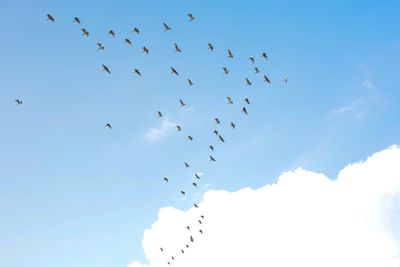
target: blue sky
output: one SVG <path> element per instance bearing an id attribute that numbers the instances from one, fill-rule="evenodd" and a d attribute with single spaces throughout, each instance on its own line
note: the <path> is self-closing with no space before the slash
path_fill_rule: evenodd
<path id="1" fill-rule="evenodd" d="M 2 120 L 0 135 L 0 265 L 13 267 L 88 266 L 124 266 L 134 259 L 144 259 L 141 244 L 143 232 L 156 219 L 159 207 L 170 206 L 186 209 L 208 188 L 235 190 L 247 186 L 256 187 L 273 182 L 281 172 L 300 166 L 335 177 L 338 170 L 348 163 L 361 160 L 376 151 L 400 142 L 398 132 L 400 65 L 400 4 L 396 1 L 244 1 L 110 1 L 6 1 L 0 3 L 1 47 L 0 113 Z M 163 121 L 156 116 L 160 109 L 170 121 L 183 125 L 183 133 L 170 132 L 163 140 L 152 142 L 145 137 L 150 128 L 159 128 Z M 249 56 L 256 56 L 256 66 L 273 80 L 271 86 L 262 82 L 262 76 L 254 74 L 253 65 L 247 60 Z M 227 141 L 220 144 L 211 133 L 216 128 L 213 117 L 219 117 L 223 123 L 218 128 Z M 91 36 L 86 39 L 81 36 L 80 27 L 72 22 L 74 15 L 79 17 Z M 198 191 L 190 186 L 194 172 L 204 172 Z M 249 117 L 240 112 L 244 97 L 250 98 Z M 210 143 L 215 145 L 217 163 L 208 161 Z M 170 75 L 169 66 L 175 66 L 181 74 L 178 78 Z M 191 12 L 197 17 L 193 23 L 187 23 L 186 12 Z M 165 20 L 174 30 L 164 33 L 161 25 Z M 112 76 L 101 71 L 101 63 L 111 67 Z M 98 52 L 95 45 L 100 40 L 106 47 L 105 52 Z M 54 14 L 57 23 L 46 22 L 46 13 Z M 176 41 L 182 48 L 183 54 L 175 54 L 173 46 Z M 112 39 L 106 34 L 111 27 L 117 32 L 117 38 Z M 136 67 L 142 71 L 144 77 L 138 78 L 132 73 Z M 181 189 L 188 191 L 188 199 L 182 199 L 178 194 Z M 221 75 L 224 65 L 232 71 L 228 77 Z M 233 60 L 226 57 L 228 47 L 236 54 Z M 134 44 L 130 47 L 122 42 L 125 37 L 131 38 Z M 207 42 L 212 42 L 216 49 L 212 54 L 207 49 Z M 184 109 L 179 108 L 179 98 L 184 99 L 188 107 Z M 266 62 L 259 56 L 264 50 L 270 54 Z M 138 37 L 130 31 L 136 26 L 142 30 Z M 147 57 L 140 50 L 145 45 L 151 50 Z M 185 78 L 191 78 L 196 85 L 188 88 Z M 231 96 L 236 104 L 226 105 L 226 96 Z M 251 87 L 245 85 L 244 76 L 254 81 Z M 185 139 L 188 133 L 196 139 L 192 144 Z M 238 128 L 234 131 L 227 126 L 233 120 Z M 16 97 L 24 101 L 23 106 L 15 106 Z M 113 124 L 112 132 L 103 126 L 108 122 Z M 163 176 L 170 177 L 170 184 L 162 183 Z M 286 74 L 290 78 L 287 85 L 281 81 Z M 192 167 L 186 170 L 183 161 L 189 162 Z"/>

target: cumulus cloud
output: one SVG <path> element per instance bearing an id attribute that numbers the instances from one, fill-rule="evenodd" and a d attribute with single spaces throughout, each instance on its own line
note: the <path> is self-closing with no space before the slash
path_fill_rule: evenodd
<path id="1" fill-rule="evenodd" d="M 172 132 L 176 129 L 177 124 L 173 122 L 171 122 L 167 119 L 164 119 L 160 127 L 156 128 L 151 128 L 146 132 L 145 137 L 148 140 L 152 142 L 163 140 L 165 138 Z"/>
<path id="2" fill-rule="evenodd" d="M 290 266 L 327 267 L 350 266 L 377 267 L 400 267 L 399 244 L 394 233 L 399 233 L 399 218 L 400 192 L 400 147 L 392 147 L 375 154 L 365 161 L 349 165 L 339 172 L 337 178 L 333 180 L 320 173 L 298 169 L 282 174 L 275 183 L 256 189 L 247 188 L 234 192 L 212 190 L 205 193 L 198 209 L 194 208 L 184 211 L 169 207 L 161 209 L 157 221 L 144 233 L 143 246 L 148 263 L 133 262 L 128 267 L 152 267 L 167 266 L 169 260 L 172 266 L 182 267 L 259 266 L 286 267 Z M 199 224 L 197 219 L 204 214 L 203 224 Z M 185 228 L 187 224 L 191 226 L 190 232 Z M 189 242 L 190 234 L 195 242 Z M 198 233 L 199 228 L 203 230 L 203 234 Z M 182 247 L 186 253 L 181 253 Z M 176 260 L 170 260 L 173 255 Z M 191 245 L 186 249 L 185 244 Z M 159 248 L 163 247 L 164 253 Z"/>

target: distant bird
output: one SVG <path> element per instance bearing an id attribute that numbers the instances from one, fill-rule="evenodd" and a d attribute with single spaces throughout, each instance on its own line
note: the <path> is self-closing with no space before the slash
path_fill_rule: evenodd
<path id="1" fill-rule="evenodd" d="M 185 195 L 185 192 L 183 191 L 179 192 L 183 195 Z"/>
<path id="2" fill-rule="evenodd" d="M 283 80 L 285 83 L 288 83 L 289 77 L 284 77 Z"/>
<path id="3" fill-rule="evenodd" d="M 217 160 L 213 159 L 215 158 L 210 155 L 210 160 L 214 162 Z"/>
<path id="4" fill-rule="evenodd" d="M 83 36 L 89 37 L 89 32 L 84 28 L 81 29 L 82 33 L 82 37 Z"/>
<path id="5" fill-rule="evenodd" d="M 250 58 L 249 56 L 249 59 L 253 65 L 255 63 L 255 59 L 252 55 Z"/>
<path id="6" fill-rule="evenodd" d="M 79 18 L 78 17 L 74 17 L 73 23 L 74 22 L 79 25 L 81 24 L 81 22 Z"/>
<path id="7" fill-rule="evenodd" d="M 225 67 L 222 68 L 224 72 L 224 75 L 228 75 L 229 74 L 229 70 Z"/>
<path id="8" fill-rule="evenodd" d="M 135 28 L 131 31 L 137 34 L 140 34 L 140 30 L 136 27 L 133 27 Z"/>
<path id="9" fill-rule="evenodd" d="M 97 45 L 98 49 L 96 50 L 100 51 L 98 50 L 103 50 L 106 48 L 100 43 L 95 44 Z"/>
<path id="10" fill-rule="evenodd" d="M 198 208 L 200 207 L 196 204 L 194 204 L 194 207 Z"/>
<path id="11" fill-rule="evenodd" d="M 246 84 L 250 86 L 252 85 L 251 81 L 247 78 L 245 78 Z"/>
<path id="12" fill-rule="evenodd" d="M 182 131 L 182 130 L 181 126 L 177 125 L 176 124 L 177 131 Z"/>
<path id="13" fill-rule="evenodd" d="M 195 177 L 196 179 L 200 179 L 200 176 L 196 173 L 195 172 Z"/>
<path id="14" fill-rule="evenodd" d="M 217 130 L 215 130 L 212 132 L 216 135 L 220 135 L 219 134 Z"/>
<path id="15" fill-rule="evenodd" d="M 233 104 L 233 102 L 232 98 L 228 96 L 227 99 L 227 103 L 229 104 Z"/>
<path id="16" fill-rule="evenodd" d="M 247 109 L 244 107 L 243 106 L 242 110 L 247 116 L 248 114 Z"/>
<path id="17" fill-rule="evenodd" d="M 203 232 L 200 228 L 199 232 L 202 234 L 203 234 Z"/>
<path id="18" fill-rule="evenodd" d="M 193 86 L 193 83 L 191 79 L 187 79 L 188 83 L 189 86 Z"/>
<path id="19" fill-rule="evenodd" d="M 189 245 L 186 244 L 186 247 L 189 248 Z"/>
<path id="20" fill-rule="evenodd" d="M 23 103 L 24 102 L 19 99 L 15 99 L 14 101 L 15 101 L 17 105 L 22 105 Z"/>
<path id="21" fill-rule="evenodd" d="M 168 262 L 167 261 L 168 265 L 172 265 L 170 264 L 172 263 Z"/>
<path id="22" fill-rule="evenodd" d="M 171 67 L 170 66 L 171 72 L 171 73 L 177 75 L 178 77 L 179 74 L 175 68 Z"/>
<path id="23" fill-rule="evenodd" d="M 47 14 L 47 20 L 53 23 L 55 22 L 55 21 L 54 17 L 50 14 Z"/>
<path id="24" fill-rule="evenodd" d="M 247 98 L 245 98 L 244 101 L 246 104 L 250 105 L 250 100 Z"/>
<path id="25" fill-rule="evenodd" d="M 174 43 L 175 52 L 177 52 L 181 53 L 182 51 L 178 45 L 177 43 Z"/>
<path id="26" fill-rule="evenodd" d="M 165 32 L 171 30 L 173 29 L 168 25 L 165 23 L 163 23 L 164 30 Z"/>
<path id="27" fill-rule="evenodd" d="M 142 76 L 142 75 L 139 69 L 134 69 L 134 73 L 138 75 L 138 76 Z"/>
<path id="28" fill-rule="evenodd" d="M 214 147 L 211 145 L 210 144 L 209 149 L 212 151 L 214 151 Z"/>
<path id="29" fill-rule="evenodd" d="M 186 226 L 186 229 L 190 231 L 190 227 L 188 226 Z"/>
<path id="30" fill-rule="evenodd" d="M 202 221 L 200 220 L 198 220 L 199 224 L 202 224 Z"/>
<path id="31" fill-rule="evenodd" d="M 180 106 L 183 107 L 186 105 L 181 98 L 180 100 L 179 98 Z"/>
<path id="32" fill-rule="evenodd" d="M 168 182 L 170 180 L 166 177 L 165 177 L 162 179 L 166 182 Z"/>
<path id="33" fill-rule="evenodd" d="M 232 122 L 231 121 L 230 125 L 234 130 L 236 127 L 236 125 Z"/>
<path id="34" fill-rule="evenodd" d="M 187 15 L 189 18 L 189 22 L 193 22 L 191 21 L 195 20 L 195 17 L 190 13 L 187 14 Z"/>
<path id="35" fill-rule="evenodd" d="M 218 137 L 221 142 L 225 142 L 222 136 L 220 135 L 218 135 Z"/>
<path id="36" fill-rule="evenodd" d="M 254 69 L 256 74 L 260 73 L 260 71 L 258 67 L 255 67 Z"/>
<path id="37" fill-rule="evenodd" d="M 228 49 L 228 57 L 230 58 L 234 58 L 234 56 L 230 49 Z"/>
<path id="38" fill-rule="evenodd" d="M 157 111 L 158 117 L 161 117 L 159 118 L 163 117 L 163 115 L 160 111 Z"/>
<path id="39" fill-rule="evenodd" d="M 112 125 L 109 123 L 108 123 L 104 126 L 107 127 L 110 129 L 112 129 Z"/>
<path id="40" fill-rule="evenodd" d="M 171 256 L 171 259 L 174 260 L 175 260 L 174 256 Z"/>
<path id="41" fill-rule="evenodd" d="M 215 118 L 214 121 L 218 124 L 220 124 L 220 120 L 217 118 Z"/>
<path id="42" fill-rule="evenodd" d="M 103 70 L 104 71 L 105 71 L 109 74 L 111 74 L 111 71 L 110 70 L 106 65 L 102 64 Z"/>
<path id="43" fill-rule="evenodd" d="M 114 31 L 113 30 L 109 30 L 108 35 L 111 35 L 114 39 L 116 35 Z"/>
<path id="44" fill-rule="evenodd" d="M 194 242 L 194 239 L 191 235 L 190 237 L 190 241 L 193 242 Z"/>
<path id="45" fill-rule="evenodd" d="M 188 138 L 189 141 L 193 141 L 193 137 L 189 135 Z"/>
<path id="46" fill-rule="evenodd" d="M 160 247 L 160 250 L 163 252 L 164 251 L 162 247 Z"/>
<path id="47" fill-rule="evenodd" d="M 185 253 L 183 249 L 181 249 L 181 253 Z"/>
<path id="48" fill-rule="evenodd" d="M 268 56 L 266 52 L 263 52 L 261 56 L 267 60 L 268 58 Z"/>
<path id="49" fill-rule="evenodd" d="M 191 166 L 186 162 L 184 162 L 186 168 L 189 168 Z"/>
<path id="50" fill-rule="evenodd" d="M 129 38 L 125 38 L 125 43 L 131 46 L 132 44 L 131 40 Z"/>
<path id="51" fill-rule="evenodd" d="M 195 187 L 197 187 L 197 184 L 194 182 L 191 184 Z"/>
<path id="52" fill-rule="evenodd" d="M 204 219 L 204 215 L 199 216 L 203 219 Z"/>
<path id="53" fill-rule="evenodd" d="M 141 48 L 143 49 L 143 53 L 147 54 L 148 56 L 149 52 L 149 49 L 146 47 Z"/>
<path id="54" fill-rule="evenodd" d="M 212 43 L 208 43 L 208 49 L 212 51 L 214 50 L 214 47 Z"/>
<path id="55" fill-rule="evenodd" d="M 271 83 L 271 82 L 267 76 L 265 74 L 264 77 L 264 82 L 266 82 Z"/>

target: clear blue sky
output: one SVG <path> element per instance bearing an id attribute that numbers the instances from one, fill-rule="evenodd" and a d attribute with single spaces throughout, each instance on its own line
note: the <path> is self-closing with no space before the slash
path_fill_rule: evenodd
<path id="1" fill-rule="evenodd" d="M 248 186 L 256 187 L 273 182 L 280 173 L 299 166 L 324 173 L 334 178 L 338 170 L 348 163 L 361 160 L 375 151 L 400 142 L 399 106 L 400 62 L 400 3 L 396 1 L 263 1 L 199 1 L 43 1 L 3 0 L 0 4 L 0 56 L 0 112 L 2 128 L 0 137 L 0 265 L 10 267 L 125 266 L 134 259 L 144 260 L 141 244 L 143 231 L 156 220 L 158 208 L 171 205 L 185 210 L 200 197 L 190 185 L 194 171 L 203 173 L 198 194 L 209 188 L 233 190 Z M 172 133 L 159 142 L 149 142 L 144 136 L 149 129 L 160 127 L 162 122 L 155 114 L 160 109 L 171 122 L 179 123 L 184 129 L 183 133 Z M 262 76 L 255 74 L 247 57 L 256 56 L 256 65 L 272 79 L 271 86 L 262 82 Z M 217 127 L 212 120 L 218 115 L 223 125 L 218 127 L 227 141 L 219 144 L 211 132 Z M 72 22 L 74 16 L 80 17 L 83 25 L 91 34 L 86 39 L 81 36 L 80 27 Z M 208 159 L 208 146 L 215 143 L 217 163 L 212 164 Z M 244 97 L 250 97 L 251 103 L 247 117 L 240 112 Z M 175 66 L 181 74 L 179 78 L 170 75 L 169 66 Z M 197 17 L 193 23 L 187 23 L 186 12 L 191 12 Z M 165 20 L 174 30 L 164 33 L 161 25 Z M 101 63 L 111 67 L 112 76 L 101 71 Z M 117 32 L 117 38 L 113 40 L 106 34 L 111 27 Z M 95 45 L 100 40 L 106 47 L 105 52 L 98 52 Z M 183 110 L 179 108 L 178 98 L 183 98 L 189 107 Z M 175 54 L 173 46 L 176 41 L 182 48 L 183 54 Z M 232 61 L 226 57 L 227 47 L 234 51 L 235 57 Z M 189 198 L 183 201 L 179 195 L 181 188 L 188 192 Z M 139 78 L 132 74 L 134 68 L 142 69 L 143 77 Z M 56 24 L 46 21 L 47 12 L 55 16 Z M 260 58 L 261 51 L 267 51 L 270 57 L 267 62 Z M 227 78 L 221 74 L 225 65 L 232 71 Z M 225 103 L 228 94 L 236 102 L 231 107 Z M 122 42 L 126 36 L 134 42 L 131 48 Z M 140 51 L 143 45 L 149 47 L 150 55 L 146 56 Z M 216 48 L 212 54 L 207 49 L 207 42 L 212 42 Z M 188 76 L 196 83 L 192 88 L 185 85 Z M 245 75 L 253 81 L 253 86 L 244 86 Z M 236 122 L 238 128 L 234 131 L 227 126 L 230 121 Z M 130 31 L 136 26 L 142 30 L 138 37 Z M 191 144 L 185 139 L 189 133 L 196 139 Z M 25 103 L 18 107 L 14 102 L 17 97 Z M 112 122 L 113 130 L 104 128 L 106 122 Z M 170 177 L 170 184 L 162 183 L 163 176 Z M 290 78 L 287 85 L 281 81 L 286 74 Z M 193 168 L 185 169 L 183 161 L 189 162 Z"/>

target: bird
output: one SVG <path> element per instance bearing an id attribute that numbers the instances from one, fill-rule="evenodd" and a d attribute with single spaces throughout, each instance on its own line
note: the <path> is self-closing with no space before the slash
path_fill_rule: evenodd
<path id="1" fill-rule="evenodd" d="M 230 125 L 234 130 L 236 127 L 236 125 L 232 122 L 231 121 Z"/>
<path id="2" fill-rule="evenodd" d="M 195 172 L 195 177 L 196 179 L 200 179 L 200 176 L 196 173 Z"/>
<path id="3" fill-rule="evenodd" d="M 47 14 L 47 20 L 53 23 L 55 22 L 55 18 L 50 14 Z"/>
<path id="4" fill-rule="evenodd" d="M 289 83 L 288 82 L 289 77 L 284 77 L 283 80 L 285 83 Z"/>
<path id="5" fill-rule="evenodd" d="M 228 57 L 230 58 L 234 58 L 234 56 L 230 49 L 228 49 Z"/>
<path id="6" fill-rule="evenodd" d="M 129 45 L 132 45 L 132 43 L 130 39 L 129 38 L 125 38 L 125 43 Z"/>
<path id="7" fill-rule="evenodd" d="M 190 227 L 188 226 L 186 226 L 186 229 L 190 231 Z"/>
<path id="8" fill-rule="evenodd" d="M 171 67 L 170 66 L 171 72 L 171 73 L 177 75 L 178 77 L 179 74 L 175 68 Z"/>
<path id="9" fill-rule="evenodd" d="M 109 123 L 108 123 L 104 126 L 107 127 L 110 129 L 112 129 L 112 125 Z"/>
<path id="10" fill-rule="evenodd" d="M 172 263 L 168 262 L 167 261 L 168 265 L 172 265 L 170 264 Z"/>
<path id="11" fill-rule="evenodd" d="M 181 253 L 185 253 L 183 249 L 181 249 Z"/>
<path id="12" fill-rule="evenodd" d="M 187 79 L 188 83 L 189 86 L 193 86 L 193 83 L 191 79 Z"/>
<path id="13" fill-rule="evenodd" d="M 180 106 L 183 107 L 186 105 L 181 98 L 180 100 L 179 98 Z"/>
<path id="14" fill-rule="evenodd" d="M 181 126 L 177 125 L 176 124 L 177 131 L 182 131 L 182 130 Z"/>
<path id="15" fill-rule="evenodd" d="M 111 35 L 114 39 L 116 35 L 114 31 L 113 30 L 109 30 L 108 35 Z"/>
<path id="16" fill-rule="evenodd" d="M 143 49 L 143 53 L 147 54 L 148 56 L 149 52 L 149 49 L 146 47 L 141 48 Z"/>
<path id="17" fill-rule="evenodd" d="M 171 259 L 174 260 L 175 260 L 174 256 L 171 256 Z"/>
<path id="18" fill-rule="evenodd" d="M 172 28 L 164 22 L 163 24 L 164 30 L 165 32 L 171 30 L 172 30 Z"/>
<path id="19" fill-rule="evenodd" d="M 189 168 L 191 166 L 186 162 L 184 162 L 186 168 Z"/>
<path id="20" fill-rule="evenodd" d="M 138 75 L 138 76 L 142 76 L 142 75 L 139 69 L 134 69 L 134 73 Z"/>
<path id="21" fill-rule="evenodd" d="M 198 220 L 199 224 L 202 224 L 202 221 L 200 220 Z"/>
<path id="22" fill-rule="evenodd" d="M 229 104 L 233 104 L 233 102 L 232 98 L 228 96 L 227 99 L 227 103 Z"/>
<path id="23" fill-rule="evenodd" d="M 197 187 L 197 184 L 194 182 L 191 184 L 195 187 Z"/>
<path id="24" fill-rule="evenodd" d="M 182 51 L 178 45 L 177 43 L 174 43 L 175 52 L 177 52 L 181 53 Z"/>
<path id="25" fill-rule="evenodd" d="M 194 242 L 194 239 L 191 235 L 190 237 L 190 241 L 193 242 Z"/>
<path id="26" fill-rule="evenodd" d="M 163 252 L 164 251 L 162 247 L 160 247 L 160 250 Z"/>
<path id="27" fill-rule="evenodd" d="M 89 32 L 84 28 L 81 29 L 82 33 L 82 37 L 83 36 L 89 37 Z"/>
<path id="28" fill-rule="evenodd" d="M 203 219 L 204 219 L 204 215 L 199 216 Z"/>
<path id="29" fill-rule="evenodd" d="M 268 56 L 266 52 L 263 52 L 261 56 L 267 60 L 268 58 Z"/>
<path id="30" fill-rule="evenodd" d="M 166 177 L 165 177 L 162 179 L 166 182 L 168 182 L 170 180 Z"/>
<path id="31" fill-rule="evenodd" d="M 107 65 L 102 64 L 103 70 L 104 71 L 105 71 L 109 74 L 111 74 L 111 72 L 109 68 L 110 67 L 105 66 Z"/>
<path id="32" fill-rule="evenodd" d="M 140 34 L 140 30 L 136 27 L 133 27 L 135 28 L 131 31 L 137 34 Z"/>
<path id="33" fill-rule="evenodd" d="M 212 151 L 214 151 L 214 147 L 211 145 L 210 144 L 209 149 Z"/>
<path id="34" fill-rule="evenodd" d="M 267 76 L 268 75 L 264 75 L 264 82 L 266 82 L 271 83 L 271 82 Z"/>
<path id="35" fill-rule="evenodd" d="M 229 70 L 225 67 L 222 68 L 224 72 L 224 75 L 228 75 L 229 74 Z"/>
<path id="36" fill-rule="evenodd" d="M 255 67 L 254 69 L 256 74 L 260 73 L 260 71 L 258 67 Z"/>
<path id="37" fill-rule="evenodd" d="M 217 118 L 215 118 L 214 121 L 218 124 L 220 124 L 220 120 Z"/>
<path id="38" fill-rule="evenodd" d="M 193 141 L 193 137 L 189 135 L 188 138 L 189 141 Z"/>
<path id="39" fill-rule="evenodd" d="M 198 208 L 200 207 L 196 204 L 194 204 L 194 207 Z"/>
<path id="40" fill-rule="evenodd" d="M 189 248 L 189 245 L 186 244 L 186 247 Z"/>
<path id="41" fill-rule="evenodd" d="M 14 101 L 15 101 L 17 105 L 22 105 L 23 103 L 24 102 L 19 99 L 15 99 Z"/>
<path id="42" fill-rule="evenodd" d="M 78 17 L 74 17 L 74 18 L 73 22 L 77 23 L 79 26 L 81 23 L 81 22 L 79 18 Z"/>
<path id="43" fill-rule="evenodd" d="M 252 56 L 250 56 L 249 59 L 253 65 L 255 62 L 255 58 Z"/>
<path id="44" fill-rule="evenodd" d="M 158 117 L 161 117 L 159 118 L 163 117 L 163 115 L 160 111 L 157 111 Z"/>
<path id="45" fill-rule="evenodd" d="M 187 15 L 189 18 L 189 22 L 193 22 L 191 21 L 195 20 L 195 17 L 190 13 L 187 14 Z"/>
<path id="46" fill-rule="evenodd" d="M 247 98 L 245 98 L 244 101 L 246 104 L 250 105 L 250 100 Z"/>
<path id="47" fill-rule="evenodd" d="M 218 135 L 219 134 L 217 130 L 215 130 L 212 132 L 216 135 Z"/>
<path id="48" fill-rule="evenodd" d="M 210 160 L 214 162 L 217 160 L 213 159 L 215 158 L 210 155 Z"/>
<path id="49" fill-rule="evenodd" d="M 180 192 L 182 193 L 180 194 L 185 195 L 185 192 L 183 191 Z"/>
<path id="50" fill-rule="evenodd" d="M 250 80 L 246 77 L 245 80 L 247 85 L 251 86 L 252 84 Z"/>
<path id="51" fill-rule="evenodd" d="M 208 49 L 211 51 L 215 50 L 214 49 L 214 47 L 212 43 L 208 43 Z"/>
<path id="52" fill-rule="evenodd" d="M 247 116 L 248 114 L 247 109 L 244 107 L 243 106 L 242 110 Z"/>
<path id="53" fill-rule="evenodd" d="M 218 135 L 218 137 L 221 142 L 225 142 L 222 136 L 220 135 Z"/>
<path id="54" fill-rule="evenodd" d="M 98 52 L 100 50 L 104 50 L 105 48 L 101 43 L 97 43 L 98 50 L 97 48 Z"/>

